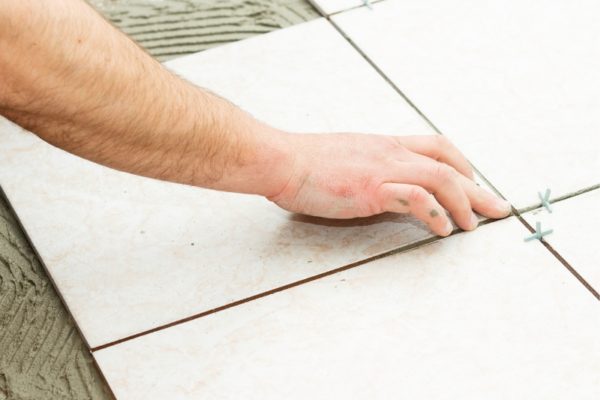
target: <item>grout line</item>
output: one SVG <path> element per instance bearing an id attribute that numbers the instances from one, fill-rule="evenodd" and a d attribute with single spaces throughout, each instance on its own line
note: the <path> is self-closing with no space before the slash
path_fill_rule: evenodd
<path id="1" fill-rule="evenodd" d="M 443 239 L 437 235 L 429 238 L 371 257 L 291 283 L 221 306 L 202 312 L 144 331 L 91 348 L 92 352 L 98 351 L 150 334 L 212 314 L 295 287 L 369 263 L 376 260 L 413 249 Z M 344 33 L 342 29 L 331 20 L 330 16 L 335 14 L 327 15 L 316 5 L 312 4 L 317 10 L 368 63 L 438 134 L 444 135 L 421 111 L 353 41 Z M 549 251 L 596 297 L 600 300 L 600 295 L 551 247 L 547 243 L 543 242 Z M 482 180 L 500 196 L 506 199 L 500 192 L 474 165 L 473 168 Z M 518 219 L 533 233 L 533 228 L 526 223 L 517 210 L 513 206 L 511 214 L 507 217 L 514 216 Z M 498 221 L 491 219 L 480 221 L 479 226 L 485 225 Z M 448 237 L 452 236 L 463 231 L 456 228 Z M 362 7 L 362 5 L 353 8 L 353 9 Z"/>
<path id="2" fill-rule="evenodd" d="M 546 241 L 542 237 L 539 241 L 581 284 L 598 300 L 600 301 L 600 294 L 579 274 L 563 256 Z M 535 233 L 535 229 L 526 221 L 518 211 L 513 208 L 514 215 L 531 233 Z"/>
<path id="3" fill-rule="evenodd" d="M 407 103 L 410 106 L 415 110 L 420 117 L 424 119 L 427 124 L 439 135 L 445 136 L 441 130 L 405 95 L 402 91 L 366 54 L 357 44 L 353 42 L 351 38 L 332 20 L 326 15 L 322 14 L 331 24 L 347 41 L 371 66 Z M 473 169 L 486 184 L 501 197 L 506 200 L 508 200 L 485 176 L 483 173 L 470 162 L 469 163 Z"/>
<path id="4" fill-rule="evenodd" d="M 327 18 L 353 10 L 355 10 L 359 8 L 366 7 L 365 3 L 354 6 L 352 6 L 348 8 L 332 12 L 333 13 L 327 14 L 317 7 L 314 7 L 320 12 L 323 17 L 327 17 Z M 373 5 L 382 1 L 384 0 L 371 0 L 370 4 Z"/>
<path id="5" fill-rule="evenodd" d="M 366 54 L 330 17 L 351 10 L 363 7 L 364 5 L 354 6 L 354 7 L 327 15 L 319 9 L 317 9 L 323 17 L 327 19 L 330 23 L 347 41 L 374 69 L 417 113 L 440 135 L 445 136 L 441 130 L 428 118 L 376 64 Z M 557 202 L 588 192 L 595 190 L 600 188 L 600 184 L 596 184 L 566 195 L 559 196 L 552 200 L 551 204 Z M 488 186 L 504 199 L 508 200 L 485 176 L 480 170 L 470 163 L 472 167 Z M 539 208 L 541 205 L 541 202 L 535 205 L 523 208 L 518 210 L 513 207 L 513 214 L 517 215 Z M 376 0 L 372 3 L 377 3 L 384 0 Z"/>
<path id="6" fill-rule="evenodd" d="M 443 135 L 442 133 L 433 123 L 400 89 L 371 59 L 367 56 L 357 44 L 353 42 L 351 38 L 347 36 L 343 30 L 332 20 L 328 17 L 324 16 L 330 23 L 342 36 L 369 64 L 402 98 L 432 127 L 437 134 Z"/>
<path id="7" fill-rule="evenodd" d="M 34 245 L 7 196 L 0 186 L 0 194 L 5 200 L 29 244 L 40 262 L 63 305 L 69 314 L 76 328 L 88 349 L 92 353 L 137 338 L 208 315 L 294 287 L 359 266 L 366 264 L 372 261 L 416 248 L 445 238 L 433 236 L 408 245 L 393 249 L 384 253 L 351 263 L 341 267 L 294 282 L 209 310 L 166 324 L 94 347 L 91 347 L 64 298 L 41 256 Z M 424 116 L 421 112 L 365 54 L 325 15 L 321 13 L 332 25 L 367 61 L 396 91 L 426 121 L 437 133 L 442 134 L 429 119 Z M 450 233 L 449 237 L 464 231 L 457 228 Z M 496 221 L 489 219 L 480 222 L 480 226 Z M 103 374 L 101 373 L 102 378 L 107 382 Z M 96 366 L 101 370 L 94 359 Z M 115 397 L 111 389 L 111 394 Z"/>
<path id="8" fill-rule="evenodd" d="M 509 201 L 507 197 L 503 195 L 501 191 L 493 184 L 487 178 L 474 164 L 469 161 L 469 163 L 474 172 L 476 173 L 478 177 L 482 179 L 485 184 L 490 188 L 500 197 L 507 201 Z M 511 206 L 511 210 L 515 210 L 514 207 Z M 513 212 L 511 212 L 511 215 L 513 215 Z"/>
<path id="9" fill-rule="evenodd" d="M 272 289 L 205 311 L 165 324 L 94 347 L 89 349 L 92 353 L 98 351 L 135 339 L 185 323 L 241 305 L 280 292 L 329 276 L 370 263 L 371 262 L 397 254 L 401 254 L 425 245 L 443 240 L 464 232 L 461 228 L 455 228 L 448 237 L 432 236 L 407 245 L 396 248 L 374 256 L 364 259 L 315 275 Z M 493 219 L 486 219 L 481 221 L 478 226 L 483 226 L 498 221 Z M 513 215 L 509 215 L 508 218 Z"/>
<path id="10" fill-rule="evenodd" d="M 443 135 L 441 131 L 400 89 L 364 52 L 357 44 L 353 42 L 337 24 L 327 16 L 324 15 L 332 25 L 377 72 L 383 78 L 388 82 L 391 86 L 438 134 Z M 542 239 L 540 241 L 553 256 L 578 280 L 595 297 L 600 301 L 600 295 L 553 247 Z M 598 184 L 567 195 L 559 197 L 553 200 L 552 203 L 600 188 L 600 184 Z M 515 216 L 531 233 L 536 232 L 524 219 L 521 215 L 520 211 L 512 207 L 511 215 Z M 471 163 L 472 167 L 484 181 L 487 184 L 499 195 L 506 200 L 506 197 Z M 539 205 L 521 210 L 522 213 L 539 207 Z M 484 225 L 495 221 L 493 220 L 487 220 L 479 225 Z"/>
<path id="11" fill-rule="evenodd" d="M 92 354 L 93 360 L 114 399 L 116 397 L 92 353 L 101 350 L 153 333 L 203 317 L 307 283 L 363 265 L 379 259 L 408 251 L 444 239 L 438 236 L 434 236 L 353 263 L 303 279 L 221 306 L 141 332 L 91 348 L 79 326 L 45 264 L 26 231 L 6 195 L 0 187 L 0 195 L 4 197 L 12 213 L 41 264 L 44 268 L 55 290 L 71 317 L 77 330 Z M 370 65 L 438 134 L 444 135 L 423 113 L 387 76 L 344 32 L 330 17 L 343 12 L 362 7 L 361 5 L 327 15 L 319 8 L 312 4 Z M 542 244 L 600 301 L 600 294 L 594 290 L 560 254 L 545 241 L 541 240 Z M 518 211 L 513 206 L 512 213 L 507 217 L 514 216 L 533 234 L 534 229 L 525 221 Z M 572 194 L 560 197 L 552 202 L 559 201 L 583 193 L 600 188 L 600 185 L 595 185 Z M 486 184 L 504 198 L 500 192 L 477 168 L 473 167 Z M 479 226 L 486 225 L 498 221 L 491 219 L 480 221 Z M 454 229 L 448 238 L 462 232 L 460 229 Z"/>
<path id="12" fill-rule="evenodd" d="M 589 192 L 600 189 L 600 184 L 595 184 L 597 185 L 590 186 L 568 194 L 557 197 L 551 200 L 549 204 L 554 204 Z M 526 207 L 519 209 L 519 213 L 525 213 L 536 209 L 542 206 L 541 202 L 539 202 L 534 205 Z"/>
<path id="13" fill-rule="evenodd" d="M 202 312 L 165 324 L 113 341 L 91 348 L 90 351 L 93 352 L 101 350 L 150 334 L 206 316 L 274 294 L 329 276 L 370 263 L 370 262 L 396 254 L 403 253 L 425 245 L 445 239 L 439 236 L 431 236 L 408 245 L 393 249 L 383 253 L 364 259 L 315 275 L 272 289 Z M 464 231 L 456 228 L 447 238 L 455 235 Z M 482 221 L 481 226 L 490 222 Z"/>
<path id="14" fill-rule="evenodd" d="M 426 245 L 443 240 L 464 232 L 461 228 L 455 228 L 448 237 L 432 236 L 407 245 L 396 248 L 374 256 L 364 259 L 315 275 L 263 292 L 208 310 L 165 324 L 125 337 L 91 348 L 89 349 L 92 353 L 98 351 L 135 339 L 185 323 L 241 305 L 280 292 L 329 276 L 370 263 L 371 262 L 397 254 L 401 254 Z M 481 220 L 478 226 L 482 226 L 499 221 L 492 219 Z M 513 215 L 509 215 L 508 218 Z"/>

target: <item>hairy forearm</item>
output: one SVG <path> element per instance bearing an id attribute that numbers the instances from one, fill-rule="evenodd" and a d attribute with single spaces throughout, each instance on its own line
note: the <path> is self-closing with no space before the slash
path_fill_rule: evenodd
<path id="1" fill-rule="evenodd" d="M 324 217 L 341 218 L 363 217 L 384 212 L 412 213 L 440 235 L 448 235 L 453 230 L 446 210 L 462 229 L 473 229 L 478 224 L 473 209 L 489 217 L 500 218 L 510 214 L 510 205 L 487 192 L 472 181 L 473 172 L 466 158 L 448 141 L 439 135 L 407 137 L 351 134 L 299 135 L 287 134 L 263 124 L 228 102 L 173 75 L 102 18 L 82 0 L 0 0 L 0 113 L 37 134 L 48 142 L 78 155 L 114 168 L 161 179 L 224 190 L 260 194 L 290 211 Z"/>
<path id="2" fill-rule="evenodd" d="M 148 55 L 126 36 L 113 27 L 81 0 L 22 0 L 18 2 L 3 2 L 0 6 L 0 49 L 0 87 L 0 113 L 38 135 L 49 143 L 78 155 L 114 168 L 146 176 L 199 186 L 272 196 L 287 182 L 286 168 L 275 168 L 291 162 L 287 149 L 287 135 L 256 120 L 230 103 L 175 76 Z"/>

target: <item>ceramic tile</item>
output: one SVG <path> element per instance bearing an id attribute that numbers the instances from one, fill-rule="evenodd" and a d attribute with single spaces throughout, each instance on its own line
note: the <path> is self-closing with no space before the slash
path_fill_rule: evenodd
<path id="1" fill-rule="evenodd" d="M 491 182 L 519 208 L 538 204 L 536 192 L 550 186 L 557 197 L 600 183 L 600 96 L 600 25 L 597 20 L 600 4 L 592 0 L 568 3 L 557 1 L 507 1 L 450 2 L 442 0 L 406 1 L 389 0 L 373 5 L 373 12 L 362 8 L 335 15 L 332 19 L 350 38 L 444 134 L 448 135 Z"/>
<path id="2" fill-rule="evenodd" d="M 108 169 L 60 151 L 0 118 L 0 183 L 90 346 L 94 347 L 226 304 L 429 237 L 430 233 L 413 218 L 385 215 L 370 219 L 334 222 L 290 215 L 260 197 L 217 192 L 147 179 Z M 318 20 L 171 62 L 167 65 L 181 75 L 230 99 L 259 117 L 291 131 L 353 131 L 430 134 L 431 130 L 419 117 L 325 20 Z"/>
<path id="3" fill-rule="evenodd" d="M 404 398 L 427 399 L 501 399 L 518 398 L 541 399 L 597 399 L 600 393 L 600 351 L 600 303 L 539 243 L 524 243 L 522 237 L 528 232 L 515 218 L 486 225 L 473 233 L 461 234 L 415 249 L 388 257 L 223 311 L 95 352 L 94 356 L 118 399 L 170 398 L 175 399 L 212 398 L 227 399 L 381 399 Z"/>
<path id="4" fill-rule="evenodd" d="M 600 252 L 598 244 L 598 228 L 600 224 L 600 188 L 558 202 L 551 205 L 552 213 L 542 208 L 523 214 L 523 216 L 534 228 L 537 222 L 541 222 L 542 230 L 553 229 L 553 233 L 543 238 L 596 290 L 600 294 Z"/>
<path id="5" fill-rule="evenodd" d="M 366 1 L 362 0 L 309 0 L 312 5 L 323 15 L 329 15 L 356 7 L 365 6 L 368 8 Z M 368 4 L 372 5 L 372 4 L 382 0 L 371 0 Z"/>

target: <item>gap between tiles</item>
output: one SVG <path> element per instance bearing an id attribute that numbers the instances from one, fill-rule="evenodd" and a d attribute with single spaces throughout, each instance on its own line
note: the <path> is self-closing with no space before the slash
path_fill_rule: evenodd
<path id="1" fill-rule="evenodd" d="M 551 200 L 549 204 L 552 204 L 571 198 L 599 189 L 600 189 L 600 184 L 595 184 L 597 185 L 590 186 L 579 190 L 575 192 L 573 192 L 563 195 Z M 525 213 L 536 209 L 542 206 L 541 202 L 539 202 L 534 205 L 517 210 L 521 213 Z M 485 183 L 488 183 L 487 179 Z"/>
<path id="2" fill-rule="evenodd" d="M 113 341 L 94 347 L 90 346 L 82 332 L 69 307 L 57 287 L 44 262 L 36 248 L 3 190 L 0 185 L 0 194 L 8 206 L 10 211 L 18 223 L 20 228 L 24 233 L 26 239 L 33 250 L 36 256 L 40 261 L 53 287 L 57 293 L 60 300 L 72 319 L 79 334 L 83 339 L 86 346 L 91 353 L 131 340 L 212 314 L 273 294 L 307 283 L 347 270 L 364 265 L 373 261 L 390 256 L 412 250 L 425 245 L 441 240 L 446 238 L 438 236 L 430 237 L 406 246 L 403 246 L 356 262 L 297 281 L 239 300 L 168 323 Z M 488 219 L 480 221 L 479 226 L 485 225 L 498 221 L 496 220 Z M 447 238 L 465 231 L 455 228 Z M 101 373 L 102 378 L 107 382 L 103 374 Z"/>
<path id="3" fill-rule="evenodd" d="M 297 286 L 359 266 L 369 263 L 378 259 L 411 250 L 444 238 L 432 237 L 407 246 L 402 247 L 328 271 L 294 282 L 221 306 L 132 335 L 91 348 L 83 335 L 84 341 L 91 352 L 103 349 L 149 334 L 211 314 L 248 302 Z M 325 16 L 328 21 L 369 64 L 438 134 L 444 135 L 403 93 L 343 32 L 329 17 Z M 571 266 L 562 256 L 548 244 L 542 240 L 542 244 L 600 301 L 600 296 Z M 24 231 L 27 239 L 36 255 L 41 261 L 52 284 L 56 288 L 55 282 L 50 276 L 44 263 L 25 230 Z M 512 212 L 531 233 L 535 230 L 522 218 L 520 212 L 513 208 Z M 598 188 L 600 184 L 594 187 L 588 188 L 571 195 L 563 196 L 560 200 Z M 503 197 L 496 187 L 490 183 L 484 175 L 479 174 L 482 179 L 495 191 Z M 19 218 L 9 201 L 6 201 L 19 224 L 23 228 Z M 60 292 L 57 290 L 61 300 L 68 312 L 72 315 Z M 487 220 L 480 222 L 481 226 L 496 222 L 495 220 Z M 463 231 L 459 229 L 455 229 L 449 237 Z M 5 193 L 0 189 L 0 194 L 6 198 Z M 75 323 L 76 329 L 81 333 L 79 326 Z"/>
<path id="4" fill-rule="evenodd" d="M 367 7 L 367 5 L 363 0 L 363 3 L 358 5 L 349 7 L 349 8 L 333 12 L 329 14 L 324 13 L 317 7 L 311 2 L 313 6 L 321 15 L 322 16 L 327 18 L 333 16 L 362 7 Z M 371 6 L 385 0 L 370 0 L 370 4 Z"/>
<path id="5" fill-rule="evenodd" d="M 327 16 L 322 14 L 326 19 L 340 34 L 363 58 L 404 100 L 416 111 L 418 115 L 426 121 L 431 127 L 434 131 L 441 135 L 443 135 L 441 131 L 437 128 L 421 110 L 401 91 L 399 87 L 395 85 L 383 71 L 357 46 L 334 21 Z"/>
<path id="6" fill-rule="evenodd" d="M 340 34 L 369 64 L 417 113 L 424 119 L 431 128 L 441 136 L 445 136 L 441 130 L 420 110 L 382 70 L 354 43 L 334 21 L 327 16 L 322 14 L 327 20 Z M 506 198 L 473 164 L 469 162 L 472 168 L 495 193 L 504 199 L 507 200 Z"/>
<path id="7" fill-rule="evenodd" d="M 600 301 L 600 294 L 578 273 L 562 255 L 547 242 L 542 238 L 538 241 L 562 264 L 596 299 Z M 532 234 L 535 233 L 535 229 L 524 219 L 519 211 L 513 208 L 513 214 Z M 590 190 L 587 190 L 580 193 L 588 192 Z M 574 197 L 572 196 L 566 196 L 565 198 Z"/>
<path id="8" fill-rule="evenodd" d="M 443 132 L 410 100 L 402 91 L 362 50 L 359 46 L 355 44 L 335 22 L 329 17 L 349 10 L 340 11 L 327 16 L 318 10 L 327 20 L 342 36 L 375 70 L 438 134 L 444 136 Z M 545 248 L 560 262 L 564 265 L 579 282 L 595 297 L 600 301 L 600 294 L 570 265 L 552 246 L 542 239 L 540 241 Z M 525 220 L 520 214 L 541 207 L 541 202 L 540 204 L 518 210 L 512 206 L 512 214 L 532 233 L 536 232 Z M 600 184 L 585 188 L 576 192 L 556 198 L 553 202 L 559 201 L 600 188 Z M 480 178 L 502 198 L 508 200 L 472 163 L 470 163 L 472 168 L 476 171 Z M 493 222 L 493 220 L 487 220 L 479 224 L 482 225 Z M 363 6 L 352 7 L 358 8 Z"/>
<path id="9" fill-rule="evenodd" d="M 362 260 L 291 283 L 242 299 L 165 324 L 113 341 L 91 348 L 92 352 L 100 350 L 143 336 L 159 331 L 234 307 L 267 296 L 353 268 L 360 266 L 385 257 L 411 250 L 436 241 L 445 239 L 436 236 L 402 247 Z M 433 123 L 387 76 L 329 17 L 348 10 L 341 11 L 327 16 L 318 8 L 317 10 L 386 82 L 428 123 L 434 131 L 443 136 L 443 134 Z M 600 296 L 562 256 L 547 243 L 541 239 L 542 244 L 558 261 L 562 263 L 573 276 L 595 297 L 600 301 Z M 507 199 L 476 167 L 472 165 L 475 172 L 502 198 Z M 512 207 L 512 211 L 510 216 L 514 215 L 532 234 L 534 230 L 521 216 L 520 211 Z M 489 219 L 480 222 L 480 227 L 497 221 Z M 455 228 L 448 237 L 464 231 Z M 352 8 L 359 8 L 365 5 L 360 5 Z M 589 190 L 582 190 L 581 193 Z"/>
<path id="10" fill-rule="evenodd" d="M 0 196 L 3 196 L 9 206 L 10 210 L 24 233 L 27 240 L 37 257 L 41 262 L 43 267 L 58 295 L 62 303 L 74 322 L 75 327 L 83 339 L 86 346 L 91 352 L 99 350 L 174 326 L 248 302 L 260 298 L 306 283 L 355 267 L 368 263 L 375 260 L 431 243 L 442 238 L 435 236 L 419 241 L 407 246 L 402 246 L 381 254 L 377 255 L 328 271 L 272 289 L 217 307 L 177 320 L 128 336 L 106 343 L 92 347 L 84 335 L 77 321 L 73 317 L 73 313 L 58 288 L 48 269 L 24 227 L 19 217 L 5 193 L 0 186 Z M 450 236 L 463 231 L 459 229 L 455 229 Z M 387 78 L 383 75 L 390 85 L 397 90 Z M 482 225 L 492 221 L 486 221 L 481 223 Z M 398 93 L 407 101 L 402 93 Z M 369 64 L 375 67 L 368 59 Z"/>
<path id="11" fill-rule="evenodd" d="M 466 232 L 456 227 L 449 236 L 445 237 L 434 236 L 417 242 L 410 245 L 391 250 L 387 252 L 362 260 L 294 282 L 218 307 L 205 311 L 132 335 L 89 349 L 92 352 L 102 350 L 137 338 L 194 320 L 274 294 L 332 275 L 367 264 L 380 259 L 412 250 L 431 243 L 445 239 L 464 232 Z M 542 240 L 541 242 L 552 255 L 567 268 L 568 271 L 595 297 L 600 301 L 600 296 L 562 256 L 547 243 Z M 508 217 L 514 216 L 532 233 L 535 231 L 521 216 L 515 208 Z M 501 220 L 487 219 L 480 222 L 479 226 L 491 224 Z"/>
<path id="12" fill-rule="evenodd" d="M 376 260 L 415 249 L 422 246 L 441 240 L 445 237 L 435 236 L 404 246 L 328 271 L 297 281 L 239 300 L 165 324 L 113 341 L 94 347 L 90 346 L 82 332 L 76 320 L 72 318 L 72 313 L 56 285 L 39 253 L 30 238 L 6 195 L 0 185 L 0 196 L 2 196 L 19 225 L 36 256 L 40 261 L 51 283 L 58 295 L 63 305 L 71 317 L 78 332 L 83 339 L 86 346 L 91 353 L 131 340 L 212 314 L 258 299 L 310 282 L 347 270 L 369 263 Z M 480 221 L 479 226 L 486 225 L 497 221 L 490 219 Z M 447 238 L 465 231 L 455 228 Z M 102 378 L 107 382 L 103 374 L 101 373 Z"/>
<path id="13" fill-rule="evenodd" d="M 402 91 L 356 44 L 344 32 L 330 17 L 321 13 L 327 20 L 340 34 L 363 58 L 393 89 L 395 91 L 415 110 L 420 117 L 424 119 L 429 126 L 438 134 L 442 136 L 445 136 L 441 130 L 408 98 Z M 469 162 L 472 168 L 487 185 L 498 195 L 504 199 L 508 200 L 471 162 L 470 162 Z M 332 15 L 338 14 L 345 11 L 341 11 Z M 359 8 L 360 6 L 353 8 Z"/>
<path id="14" fill-rule="evenodd" d="M 453 230 L 449 236 L 445 237 L 435 236 L 427 238 L 409 245 L 400 247 L 381 254 L 377 255 L 345 265 L 341 267 L 315 275 L 245 298 L 205 311 L 165 324 L 113 341 L 91 348 L 90 351 L 95 352 L 134 339 L 200 318 L 240 305 L 305 284 L 344 271 L 367 264 L 376 260 L 415 249 L 428 244 L 448 238 L 464 231 L 458 228 Z M 480 222 L 480 226 L 493 222 L 495 220 L 485 220 Z"/>
<path id="15" fill-rule="evenodd" d="M 434 236 L 409 245 L 405 246 L 362 260 L 294 282 L 221 306 L 205 311 L 132 335 L 98 346 L 89 349 L 92 353 L 101 350 L 144 336 L 213 314 L 274 294 L 342 272 L 351 269 L 365 265 L 374 261 L 394 255 L 410 251 L 425 245 L 445 239 L 461 233 L 466 232 L 456 227 L 449 236 L 445 237 Z M 542 239 L 540 242 L 597 300 L 600 300 L 600 295 L 555 249 Z M 513 208 L 512 214 L 507 217 L 514 216 L 532 233 L 536 231 L 524 220 L 517 210 Z M 487 219 L 480 222 L 479 227 L 497 222 L 502 220 Z"/>
<path id="16" fill-rule="evenodd" d="M 181 319 L 132 335 L 98 346 L 91 348 L 83 335 L 76 321 L 75 322 L 76 329 L 83 338 L 86 345 L 91 353 L 131 340 L 212 314 L 258 299 L 301 285 L 350 269 L 364 265 L 376 260 L 412 250 L 431 243 L 446 239 L 442 237 L 435 236 L 417 242 L 410 245 L 391 250 L 387 252 L 328 271 L 257 294 L 252 296 Z M 541 239 L 542 244 L 576 277 L 599 301 L 600 296 L 573 268 L 562 256 L 547 243 Z M 35 247 L 24 229 L 18 216 L 10 203 L 1 187 L 0 188 L 0 194 L 6 201 L 9 206 L 11 212 L 18 222 L 34 252 L 42 264 L 55 290 L 57 289 L 54 281 L 50 276 L 44 263 Z M 523 219 L 518 211 L 513 207 L 511 215 L 515 215 L 527 229 L 533 233 L 534 229 Z M 58 291 L 60 300 L 71 316 L 72 314 L 62 295 Z M 488 219 L 480 222 L 479 226 L 490 224 L 499 220 Z M 457 227 L 448 237 L 465 232 Z M 107 379 L 102 375 L 103 379 Z"/>

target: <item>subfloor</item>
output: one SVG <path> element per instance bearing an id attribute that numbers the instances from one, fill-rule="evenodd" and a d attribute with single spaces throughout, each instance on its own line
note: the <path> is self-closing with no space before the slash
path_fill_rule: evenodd
<path id="1" fill-rule="evenodd" d="M 109 399 L 110 395 L 79 334 L 17 222 L 4 200 L 0 199 L 0 399 Z M 90 0 L 92 4 L 117 26 L 136 40 L 158 59 L 165 60 L 295 24 L 319 16 L 305 0 L 166 0 L 162 1 L 142 0 Z"/>

